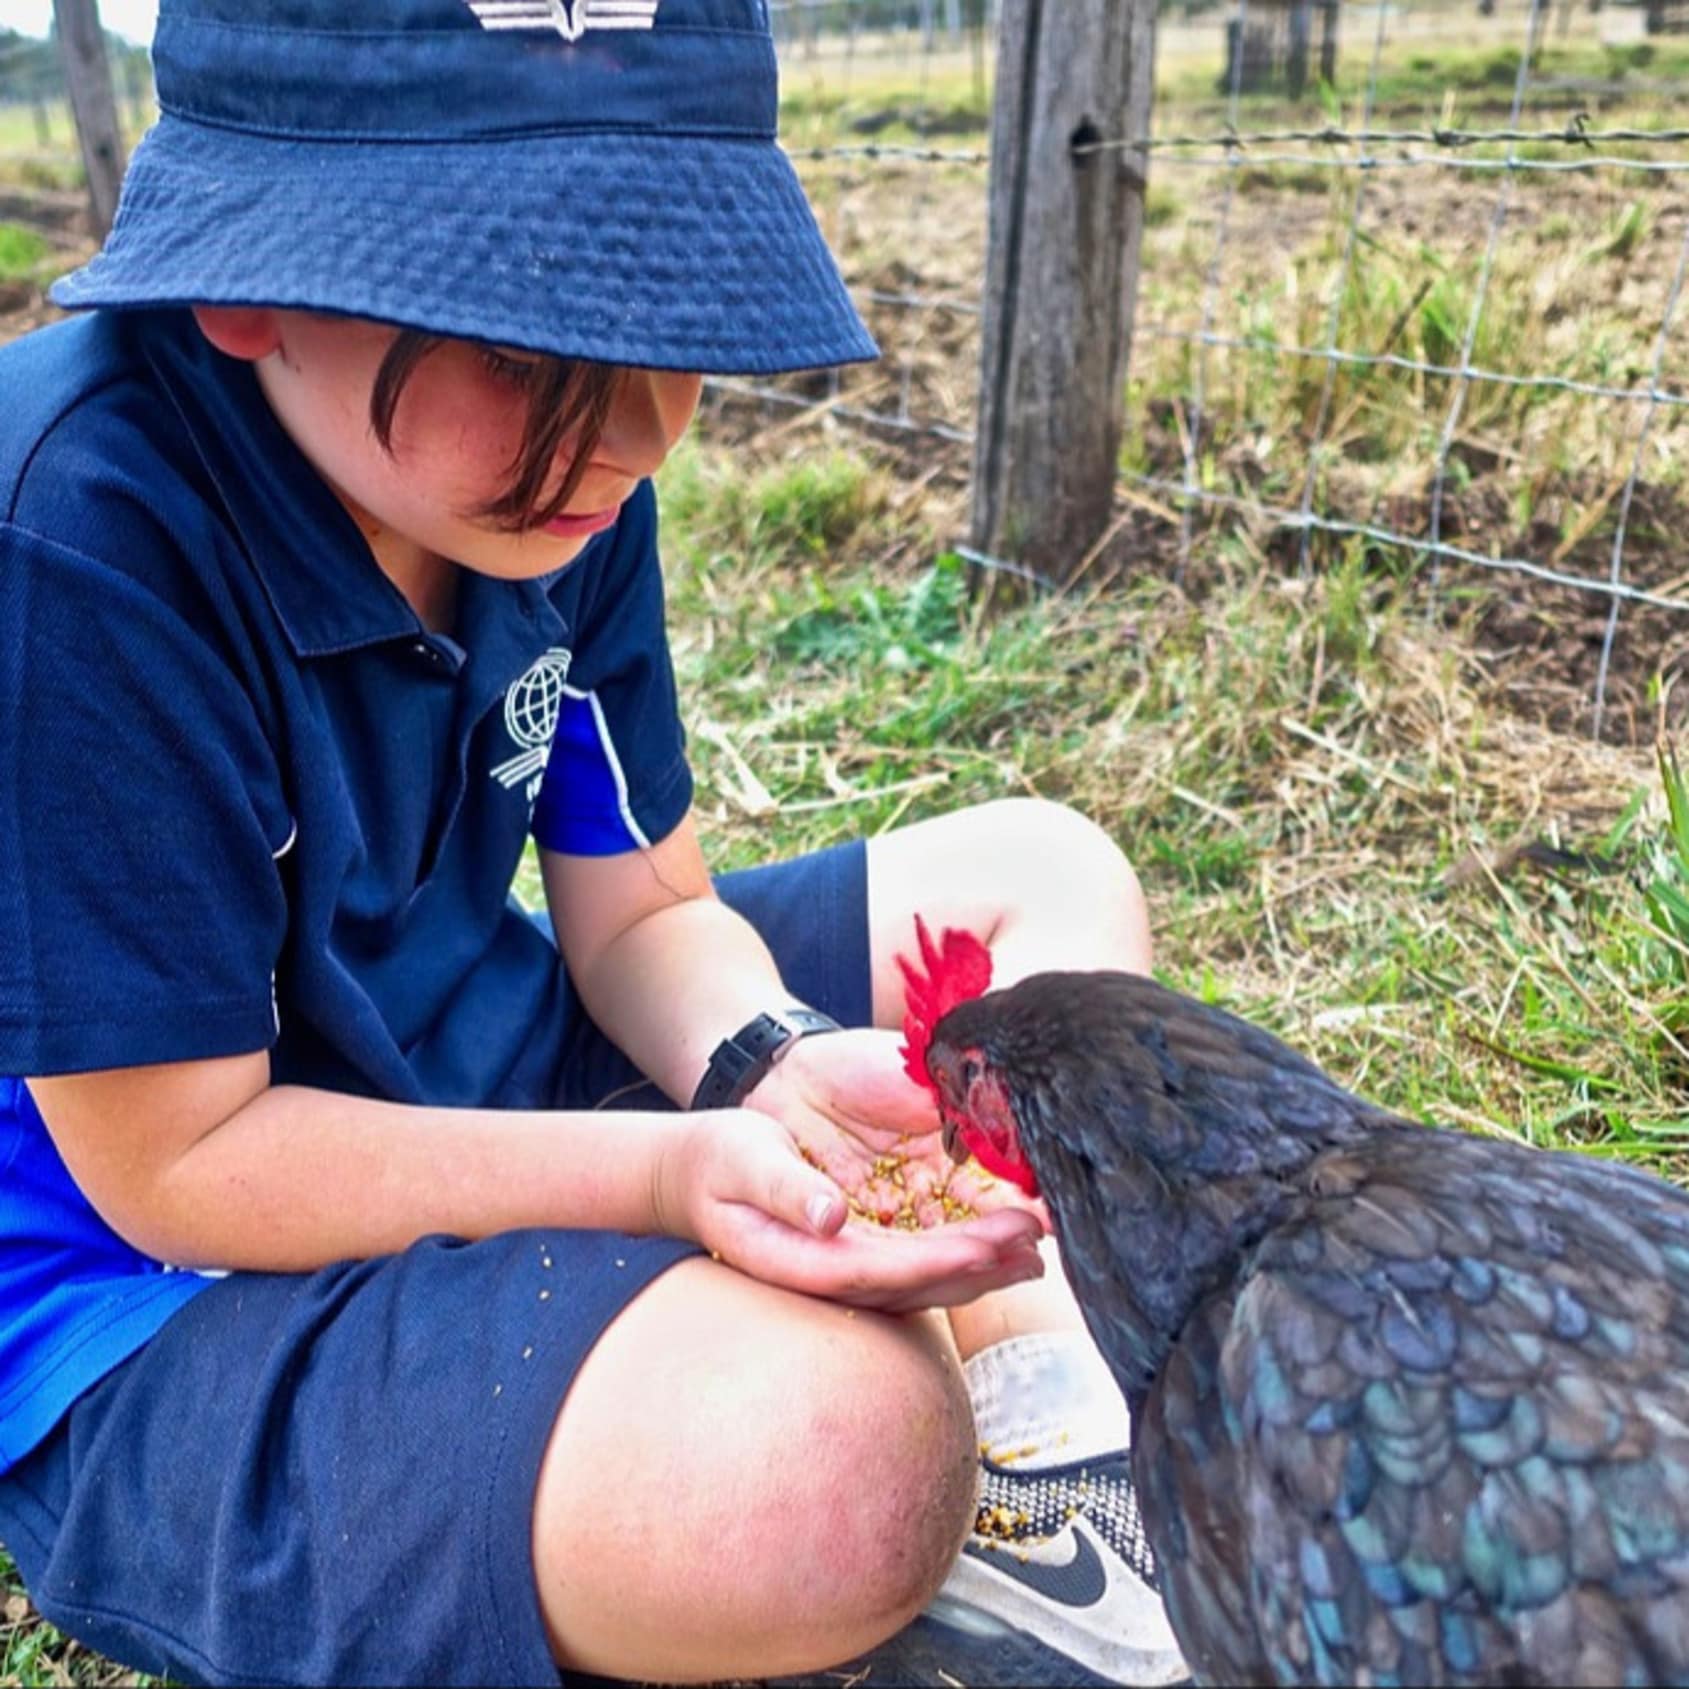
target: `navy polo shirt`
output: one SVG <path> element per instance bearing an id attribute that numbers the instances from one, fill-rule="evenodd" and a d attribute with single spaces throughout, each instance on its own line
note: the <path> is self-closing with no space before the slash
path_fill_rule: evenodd
<path id="1" fill-rule="evenodd" d="M 375 563 L 351 518 L 274 419 L 249 366 L 211 350 L 185 311 L 91 314 L 0 349 L 0 1076 L 0 1179 L 0 1471 L 35 1445 L 80 1391 L 143 1342 L 206 1279 L 142 1257 L 105 1226 L 71 1181 L 34 1108 L 24 1077 L 271 1050 L 274 1081 L 442 1105 L 547 1106 L 557 1091 L 566 999 L 555 947 L 508 895 L 527 835 L 567 854 L 616 854 L 661 839 L 682 819 L 692 795 L 664 629 L 654 495 L 648 483 L 573 563 L 540 581 L 502 582 L 464 570 L 453 636 L 429 632 Z"/>

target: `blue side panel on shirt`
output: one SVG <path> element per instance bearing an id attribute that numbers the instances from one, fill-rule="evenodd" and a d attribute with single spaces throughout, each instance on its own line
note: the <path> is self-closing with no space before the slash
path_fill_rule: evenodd
<path id="1" fill-rule="evenodd" d="M 79 1394 L 145 1343 L 176 1310 L 212 1281 L 192 1272 L 171 1272 L 132 1248 L 105 1225 L 71 1179 L 22 1080 L 0 1077 L 0 1175 L 6 1198 L 0 1205 L 0 1404 L 0 1472 L 24 1457 L 50 1430 Z"/>
<path id="2" fill-rule="evenodd" d="M 531 830 L 541 846 L 567 854 L 591 856 L 622 854 L 649 842 L 632 831 L 625 808 L 625 784 L 615 763 L 615 749 L 605 741 L 591 695 L 565 689 L 544 781 L 535 804 Z"/>

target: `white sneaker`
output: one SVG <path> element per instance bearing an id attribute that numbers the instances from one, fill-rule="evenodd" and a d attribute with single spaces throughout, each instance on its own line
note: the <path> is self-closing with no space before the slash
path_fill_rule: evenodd
<path id="1" fill-rule="evenodd" d="M 1125 1452 L 1094 1460 L 1025 1471 L 983 1460 L 981 1498 L 976 1526 L 943 1589 L 924 1616 L 936 1624 L 979 1638 L 1016 1631 L 1108 1684 L 1161 1686 L 1184 1682 L 1190 1675 L 1167 1622 Z"/>

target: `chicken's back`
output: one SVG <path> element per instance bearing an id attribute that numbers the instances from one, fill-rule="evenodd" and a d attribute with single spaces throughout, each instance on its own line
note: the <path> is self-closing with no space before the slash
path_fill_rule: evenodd
<path id="1" fill-rule="evenodd" d="M 1182 1329 L 1141 1414 L 1135 1465 L 1175 1629 L 1199 1678 L 1227 1682 L 1689 1682 L 1689 1198 L 1664 1182 L 1601 1161 L 1401 1124 L 1315 1158 L 1283 1214 Z"/>

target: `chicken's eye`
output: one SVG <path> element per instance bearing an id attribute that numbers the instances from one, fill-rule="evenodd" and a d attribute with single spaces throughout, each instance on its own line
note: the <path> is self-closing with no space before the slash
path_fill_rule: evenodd
<path id="1" fill-rule="evenodd" d="M 964 1059 L 961 1068 L 961 1077 L 965 1089 L 970 1091 L 981 1075 L 981 1064 L 976 1060 L 970 1057 Z"/>

